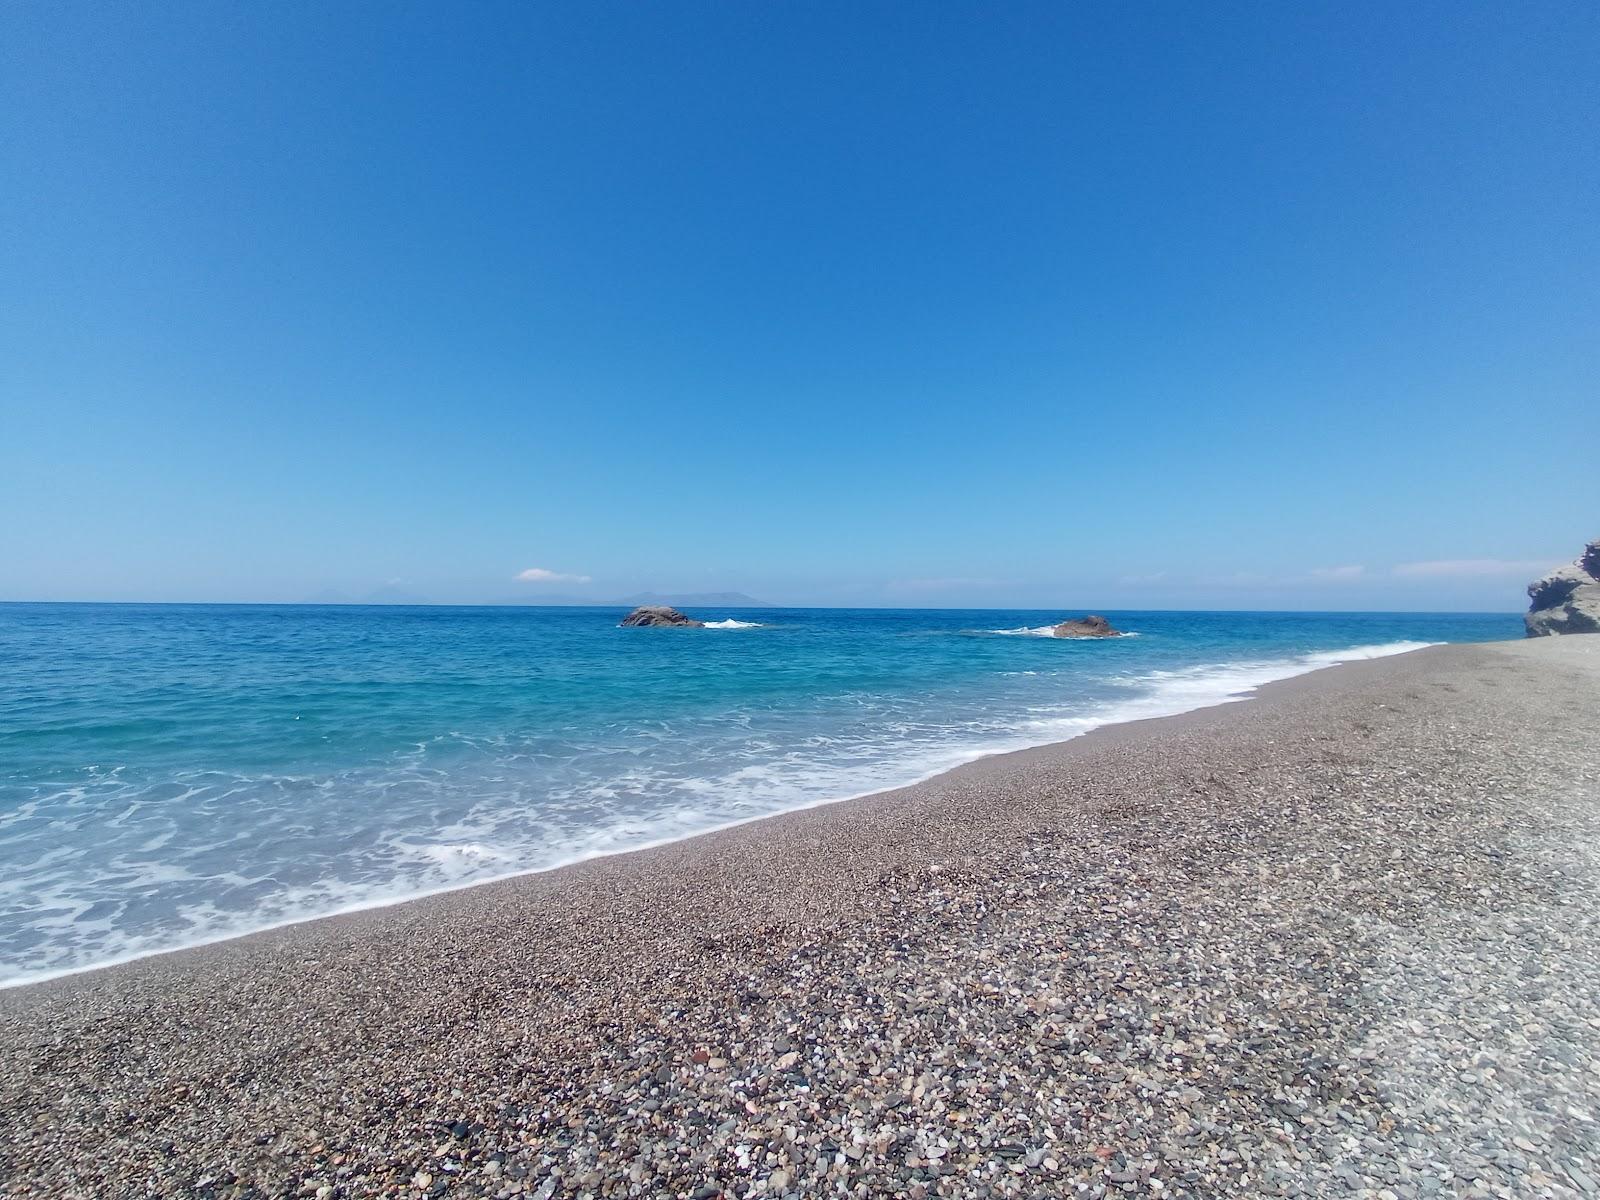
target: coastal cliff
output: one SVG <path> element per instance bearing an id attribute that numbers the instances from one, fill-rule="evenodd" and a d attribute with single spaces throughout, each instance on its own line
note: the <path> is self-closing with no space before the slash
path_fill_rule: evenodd
<path id="1" fill-rule="evenodd" d="M 1525 618 L 1527 637 L 1536 637 L 1563 634 L 1600 632 L 1600 538 L 1588 544 L 1581 555 L 1571 563 L 1557 569 L 1529 585 L 1530 608 Z"/>

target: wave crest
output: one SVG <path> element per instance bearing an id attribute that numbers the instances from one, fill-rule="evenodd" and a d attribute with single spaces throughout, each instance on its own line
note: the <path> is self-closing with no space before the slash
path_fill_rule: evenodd
<path id="1" fill-rule="evenodd" d="M 1021 627 L 980 631 L 986 634 L 998 636 L 1017 636 L 1055 638 L 1055 624 L 1036 627 Z M 1125 631 L 1113 634 L 1106 638 L 1063 638 L 1057 640 L 1072 641 L 1085 641 L 1108 640 L 1138 636 L 1137 631 Z"/>
<path id="2" fill-rule="evenodd" d="M 6 962 L 0 937 L 0 989 L 336 913 L 356 911 L 658 844 L 782 812 L 903 786 L 980 757 L 1073 738 L 1099 727 L 1247 700 L 1261 685 L 1341 662 L 1403 653 L 1436 643 L 1398 641 L 1150 670 L 1137 647 L 1126 654 L 1048 655 L 1055 670 L 1004 672 L 1082 680 L 1088 692 L 1050 681 L 1027 708 L 992 709 L 979 700 L 940 715 L 887 699 L 859 710 L 861 719 L 784 735 L 736 713 L 639 726 L 629 742 L 610 744 L 597 734 L 551 746 L 502 734 L 476 737 L 452 731 L 419 743 L 417 751 L 374 773 L 354 769 L 317 777 L 215 773 L 173 780 L 161 793 L 121 779 L 122 767 L 92 772 L 97 784 L 42 795 L 0 812 L 0 831 L 12 837 L 23 822 L 73 822 L 97 839 L 130 821 L 129 842 L 88 886 L 60 864 L 72 847 L 60 846 L 29 868 L 0 871 L 0 910 L 32 917 L 26 934 L 44 948 Z M 281 850 L 246 860 L 235 852 L 235 810 L 254 819 L 251 837 L 292 849 L 310 803 L 322 808 L 344 796 L 351 802 L 338 815 L 374 813 L 370 823 L 339 824 L 338 870 Z M 191 797 L 223 815 L 216 825 L 179 825 L 171 809 Z M 696 730 L 744 728 L 736 743 L 698 743 Z M 556 760 L 567 766 L 557 775 L 519 775 L 528 763 Z M 1046 637 L 1051 627 L 966 632 Z M 158 920 L 128 914 L 155 901 L 167 908 Z M 760 623 L 727 619 L 709 628 L 756 628 Z M 167 845 L 180 835 L 191 840 L 183 854 Z M 1158 636 L 1149 647 L 1159 654 L 1169 643 Z"/>

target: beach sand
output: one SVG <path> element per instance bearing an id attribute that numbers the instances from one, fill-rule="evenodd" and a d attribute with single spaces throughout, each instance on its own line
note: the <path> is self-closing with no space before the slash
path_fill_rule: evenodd
<path id="1" fill-rule="evenodd" d="M 1109 728 L 1057 746 L 986 759 L 915 787 L 775 818 L 645 851 L 0 992 L 0 1191 L 9 1196 L 1180 1196 L 1593 1196 L 1600 1182 L 1600 637 L 1438 648 L 1332 668 L 1266 687 L 1250 702 Z"/>

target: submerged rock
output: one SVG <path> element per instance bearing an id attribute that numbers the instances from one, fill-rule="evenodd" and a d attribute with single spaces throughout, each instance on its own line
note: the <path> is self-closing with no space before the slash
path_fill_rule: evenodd
<path id="1" fill-rule="evenodd" d="M 703 622 L 691 618 L 671 607 L 650 605 L 636 608 L 619 623 L 624 627 L 703 627 Z"/>
<path id="2" fill-rule="evenodd" d="M 1529 585 L 1530 609 L 1525 618 L 1527 637 L 1600 632 L 1600 539 L 1589 543 L 1577 560 L 1554 571 Z"/>
<path id="3" fill-rule="evenodd" d="M 1090 615 L 1079 619 L 1070 619 L 1062 622 L 1054 627 L 1053 636 L 1060 638 L 1100 638 L 1121 636 L 1121 632 L 1113 627 L 1103 616 Z"/>

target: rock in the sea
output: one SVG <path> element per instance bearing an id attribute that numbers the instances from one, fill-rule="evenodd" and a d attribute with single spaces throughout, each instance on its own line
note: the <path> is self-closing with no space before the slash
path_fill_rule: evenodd
<path id="1" fill-rule="evenodd" d="M 1530 609 L 1525 618 L 1527 636 L 1532 637 L 1559 634 L 1600 632 L 1600 538 L 1589 543 L 1577 560 L 1550 573 L 1529 585 Z"/>
<path id="2" fill-rule="evenodd" d="M 703 622 L 691 618 L 673 608 L 666 606 L 640 606 L 629 613 L 621 622 L 622 627 L 652 626 L 701 627 Z"/>
<path id="3" fill-rule="evenodd" d="M 1100 638 L 1121 636 L 1121 631 L 1115 629 L 1103 616 L 1090 615 L 1083 618 L 1066 620 L 1054 627 L 1053 636 L 1060 638 Z"/>

